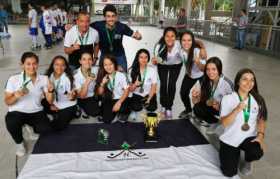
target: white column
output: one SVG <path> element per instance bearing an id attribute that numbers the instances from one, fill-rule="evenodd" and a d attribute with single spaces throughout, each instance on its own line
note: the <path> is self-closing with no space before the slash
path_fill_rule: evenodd
<path id="1" fill-rule="evenodd" d="M 149 11 L 149 15 L 150 19 L 149 17 L 150 23 L 151 25 L 153 22 L 153 17 L 154 13 L 153 15 L 154 9 L 154 0 L 150 0 L 149 7 L 150 7 Z"/>
<path id="2" fill-rule="evenodd" d="M 165 13 L 164 14 L 165 10 L 165 0 L 161 0 L 160 3 L 160 10 L 159 15 L 162 11 L 164 15 Z"/>
<path id="3" fill-rule="evenodd" d="M 189 18 L 191 14 L 192 6 L 191 2 L 193 1 L 191 0 L 184 0 L 182 4 L 183 7 L 186 11 L 186 16 Z"/>

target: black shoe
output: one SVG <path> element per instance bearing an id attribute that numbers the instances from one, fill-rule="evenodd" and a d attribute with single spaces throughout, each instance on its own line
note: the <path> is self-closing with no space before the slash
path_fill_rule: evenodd
<path id="1" fill-rule="evenodd" d="M 123 123 L 127 122 L 128 118 L 128 115 L 126 114 L 119 114 L 118 119 L 119 122 Z"/>
<path id="2" fill-rule="evenodd" d="M 191 116 L 191 112 L 188 112 L 185 110 L 181 112 L 179 116 L 180 119 L 189 119 Z"/>

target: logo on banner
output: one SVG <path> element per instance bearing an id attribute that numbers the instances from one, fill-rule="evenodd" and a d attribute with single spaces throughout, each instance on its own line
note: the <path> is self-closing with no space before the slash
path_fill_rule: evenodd
<path id="1" fill-rule="evenodd" d="M 121 146 L 122 150 L 120 152 L 116 153 L 111 153 L 108 155 L 107 156 L 106 160 L 108 161 L 112 161 L 129 160 L 141 160 L 148 159 L 148 157 L 145 153 L 141 152 L 138 152 L 132 149 L 132 146 L 130 145 L 126 142 L 124 142 Z"/>

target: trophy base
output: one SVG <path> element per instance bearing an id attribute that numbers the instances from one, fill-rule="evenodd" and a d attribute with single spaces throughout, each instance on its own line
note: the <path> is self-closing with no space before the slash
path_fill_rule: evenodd
<path id="1" fill-rule="evenodd" d="M 159 138 L 157 137 L 159 136 L 153 136 L 153 137 L 146 135 L 145 136 L 144 141 L 147 143 L 157 143 Z"/>

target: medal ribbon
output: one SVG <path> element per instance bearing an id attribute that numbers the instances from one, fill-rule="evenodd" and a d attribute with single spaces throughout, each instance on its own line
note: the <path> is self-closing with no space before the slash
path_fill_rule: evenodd
<path id="1" fill-rule="evenodd" d="M 32 81 L 32 79 L 29 79 L 27 82 L 27 76 L 25 70 L 23 73 L 23 82 L 22 87 L 26 88 L 25 87 L 29 84 L 28 83 Z"/>
<path id="2" fill-rule="evenodd" d="M 105 27 L 108 40 L 108 41 L 110 45 L 110 50 L 112 53 L 113 49 L 113 43 L 115 31 L 113 27 L 112 32 L 112 37 L 110 34 L 108 29 L 106 28 L 108 27 Z"/>
<path id="3" fill-rule="evenodd" d="M 249 95 L 248 103 L 247 108 L 243 109 L 244 122 L 247 123 L 248 123 L 250 116 L 251 101 L 251 96 Z M 240 102 L 242 102 L 243 101 L 241 96 L 239 95 L 238 94 Z"/>
<path id="4" fill-rule="evenodd" d="M 108 83 L 107 87 L 113 92 L 115 84 L 115 79 L 116 73 L 115 71 L 112 75 L 113 80 L 109 79 L 109 83 Z"/>
<path id="5" fill-rule="evenodd" d="M 220 77 L 217 84 L 218 85 L 214 85 L 214 82 L 211 89 L 210 98 L 213 98 L 214 95 L 216 90 L 219 83 Z"/>
<path id="6" fill-rule="evenodd" d="M 140 89 L 143 90 L 144 83 L 146 78 L 147 71 L 147 67 L 145 67 L 144 74 L 143 73 L 143 78 L 141 78 L 141 85 Z M 140 75 L 141 77 L 141 74 Z"/>
<path id="7" fill-rule="evenodd" d="M 83 36 L 81 36 L 79 31 L 77 26 L 78 37 L 81 44 L 82 45 L 86 45 L 88 40 L 89 35 L 89 31 L 86 33 L 87 34 L 82 37 Z"/>

